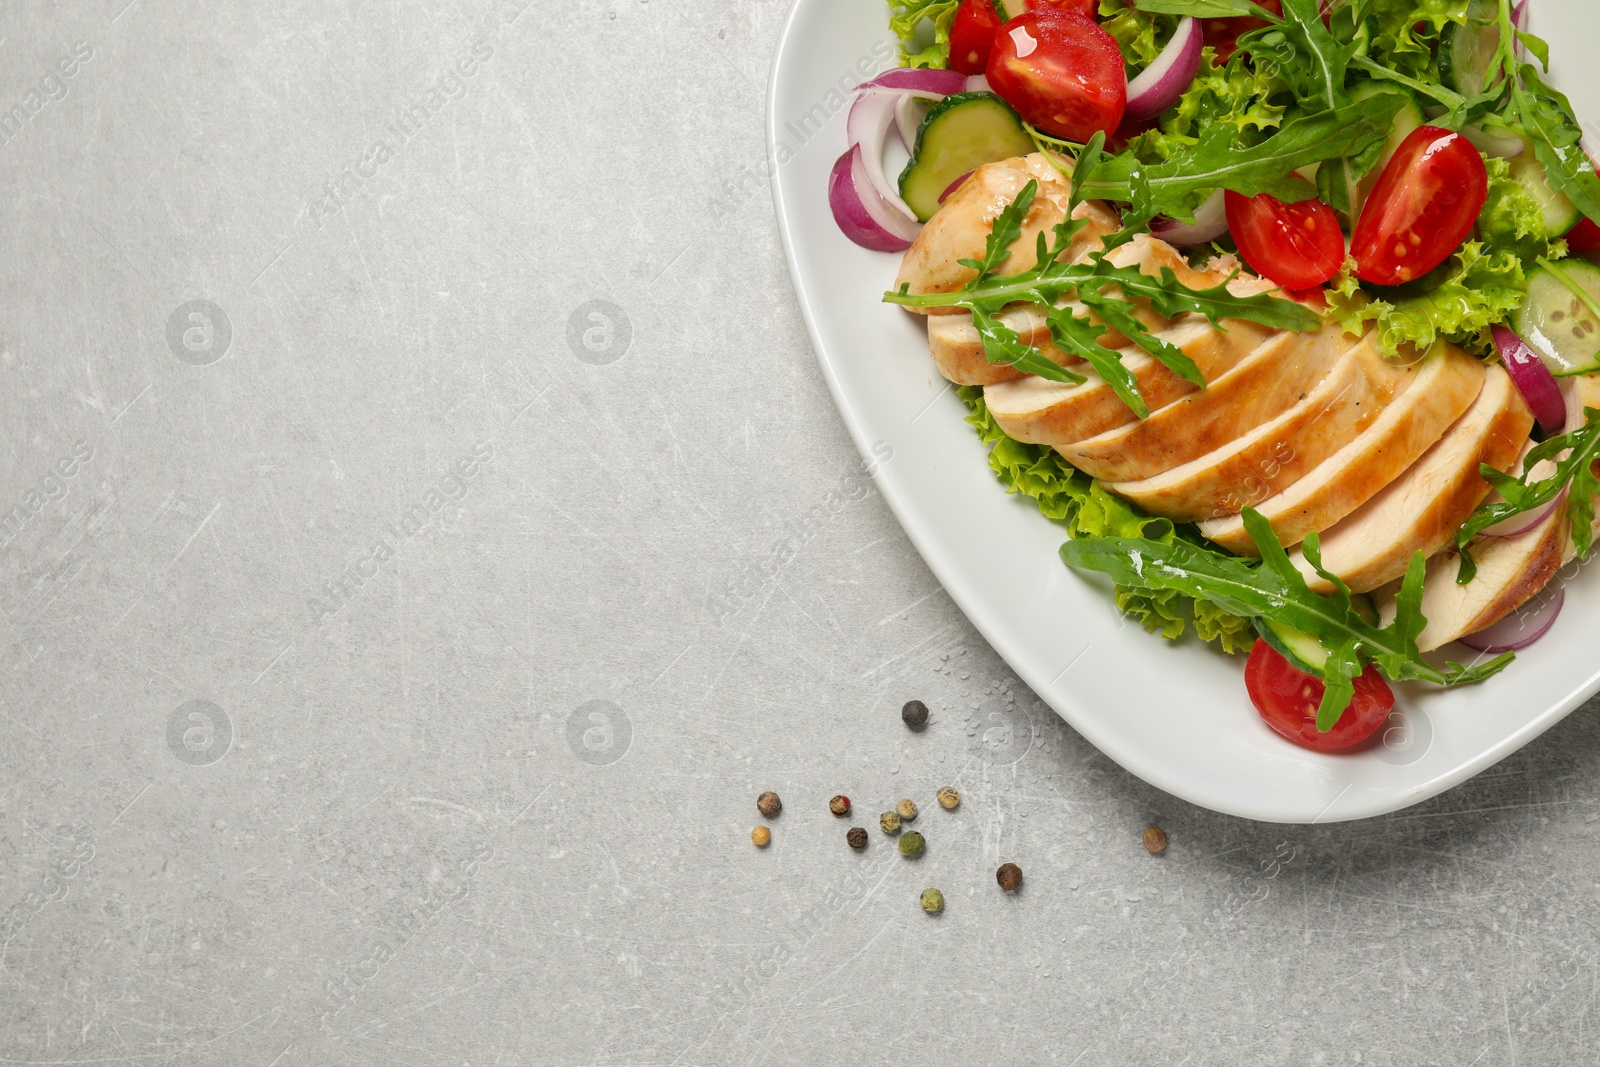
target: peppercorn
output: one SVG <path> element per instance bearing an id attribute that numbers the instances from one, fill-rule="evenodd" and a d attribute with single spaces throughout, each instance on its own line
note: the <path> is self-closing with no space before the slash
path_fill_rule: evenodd
<path id="1" fill-rule="evenodd" d="M 1154 855 L 1162 855 L 1167 848 L 1167 836 L 1164 830 L 1156 826 L 1150 826 L 1144 831 L 1142 840 L 1147 851 Z"/>
<path id="2" fill-rule="evenodd" d="M 782 804 L 778 795 L 771 791 L 761 793 L 757 800 L 757 806 L 762 815 L 768 818 L 776 817 L 782 811 Z"/>
<path id="3" fill-rule="evenodd" d="M 771 843 L 771 832 L 769 828 L 765 826 L 758 825 L 751 831 L 751 839 L 754 845 L 759 848 L 765 848 Z"/>
<path id="4" fill-rule="evenodd" d="M 902 855 L 910 858 L 919 857 L 925 850 L 925 841 L 923 835 L 915 831 L 908 831 L 901 836 L 898 845 L 898 849 Z"/>
<path id="5" fill-rule="evenodd" d="M 890 835 L 898 834 L 901 829 L 901 818 L 893 811 L 888 811 L 881 814 L 880 819 L 880 827 L 883 832 Z"/>
<path id="6" fill-rule="evenodd" d="M 836 795 L 829 800 L 828 806 L 832 814 L 837 817 L 843 817 L 849 814 L 851 810 L 851 803 L 848 797 L 841 795 Z"/>
<path id="7" fill-rule="evenodd" d="M 1018 866 L 1009 862 L 1001 865 L 997 870 L 996 875 L 997 882 L 1002 890 L 1010 892 L 1019 889 L 1023 879 L 1022 872 Z"/>
<path id="8" fill-rule="evenodd" d="M 947 810 L 952 810 L 959 806 L 961 799 L 960 792 L 953 787 L 947 786 L 940 789 L 937 794 L 938 803 Z"/>
<path id="9" fill-rule="evenodd" d="M 852 827 L 847 832 L 846 839 L 851 848 L 859 851 L 865 849 L 868 843 L 868 833 L 863 827 Z"/>
<path id="10" fill-rule="evenodd" d="M 907 727 L 915 731 L 923 729 L 927 724 L 929 712 L 925 703 L 919 700 L 910 700 L 902 707 L 902 720 Z"/>
<path id="11" fill-rule="evenodd" d="M 906 821 L 914 821 L 917 817 L 919 810 L 916 804 L 908 798 L 899 801 L 896 806 L 896 811 L 901 820 Z"/>
<path id="12" fill-rule="evenodd" d="M 944 898 L 941 891 L 936 888 L 928 888 L 922 891 L 919 898 L 922 909 L 929 914 L 937 914 L 943 911 L 944 905 Z"/>

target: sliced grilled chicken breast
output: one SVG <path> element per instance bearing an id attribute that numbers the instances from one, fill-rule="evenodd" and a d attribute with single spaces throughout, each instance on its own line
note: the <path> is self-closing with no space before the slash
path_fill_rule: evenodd
<path id="1" fill-rule="evenodd" d="M 1278 332 L 1202 391 L 1192 393 L 1142 419 L 1058 450 L 1068 461 L 1094 478 L 1109 482 L 1146 480 L 1211 453 L 1285 413 L 1310 394 L 1352 346 L 1338 326 L 1329 326 L 1313 336 Z"/>
<path id="2" fill-rule="evenodd" d="M 1388 404 L 1414 383 L 1418 376 L 1382 358 L 1369 335 L 1339 356 L 1321 382 L 1287 411 L 1208 454 L 1147 480 L 1107 483 L 1106 488 L 1159 515 L 1184 522 L 1236 515 L 1243 509 L 1281 493 L 1362 434 L 1380 418 Z M 1335 353 L 1340 346 L 1336 339 L 1329 346 Z"/>
<path id="3" fill-rule="evenodd" d="M 894 288 L 907 284 L 912 294 L 947 292 L 959 289 L 975 276 L 974 269 L 959 264 L 961 259 L 981 259 L 995 218 L 1012 203 L 1029 180 L 1036 180 L 1039 188 L 1023 222 L 1020 236 L 1000 268 L 1002 273 L 1017 273 L 1036 265 L 1037 234 L 1047 235 L 1065 216 L 1071 193 L 1061 173 L 1038 153 L 982 165 L 950 195 L 931 219 L 925 224 L 905 254 Z M 1119 228 L 1117 219 L 1101 202 L 1085 201 L 1073 213 L 1088 223 L 1075 238 L 1067 258 L 1074 259 Z M 960 309 L 911 309 L 920 313 L 949 314 Z"/>
<path id="4" fill-rule="evenodd" d="M 1136 416 L 1098 375 L 1081 365 L 1074 369 L 1089 379 L 1081 385 L 1069 385 L 1032 377 L 985 386 L 985 400 L 991 413 L 1005 433 L 1020 441 L 1063 447 L 1133 421 Z M 1194 361 L 1207 381 L 1221 376 L 1264 340 L 1269 331 L 1255 324 L 1229 321 L 1227 331 L 1216 329 L 1201 317 L 1186 317 L 1156 334 L 1177 346 Z M 1128 349 L 1122 353 L 1122 364 L 1135 375 L 1148 407 L 1154 412 L 1197 388 L 1140 350 Z"/>
<path id="5" fill-rule="evenodd" d="M 1328 529 L 1377 494 L 1435 444 L 1477 397 L 1486 375 L 1483 363 L 1453 345 L 1445 345 L 1402 371 L 1416 379 L 1396 397 L 1363 432 L 1285 490 L 1252 505 L 1266 517 L 1285 546 L 1297 545 L 1308 532 Z M 1256 554 L 1239 515 L 1201 521 L 1201 534 L 1237 554 Z"/>
<path id="6" fill-rule="evenodd" d="M 1367 592 L 1403 576 L 1416 552 L 1431 555 L 1447 544 L 1491 489 L 1479 472 L 1481 463 L 1501 471 L 1512 470 L 1527 441 L 1534 417 L 1502 367 L 1489 367 L 1482 390 L 1466 413 L 1419 460 L 1365 504 L 1321 535 L 1322 566 L 1358 592 Z M 1289 556 L 1314 591 L 1327 594 L 1333 590 L 1296 548 Z"/>
<path id="7" fill-rule="evenodd" d="M 929 349 L 942 376 L 961 385 L 985 385 L 1022 378 L 1025 374 L 1008 365 L 990 363 L 985 356 L 981 340 L 968 312 L 930 317 L 928 323 Z M 1141 272 L 1159 278 L 1163 269 L 1170 269 L 1186 284 L 1194 288 L 1209 288 L 1226 282 L 1236 264 L 1228 258 L 1203 271 L 1192 270 L 1173 247 L 1142 234 L 1134 240 L 1113 250 L 1106 259 L 1115 267 L 1138 266 Z M 1080 361 L 1055 347 L 1041 309 L 1021 304 L 1007 308 L 998 318 L 1019 334 L 1023 342 L 1039 349 L 1046 357 L 1068 366 Z M 1134 317 L 1154 332 L 1173 324 L 1150 308 L 1145 300 L 1134 301 Z M 1120 333 L 1108 328 L 1100 341 L 1106 348 L 1121 349 L 1130 342 Z M 1093 312 L 1075 301 L 1061 303 L 1076 316 L 1099 322 Z M 1252 280 L 1238 280 L 1233 289 L 1242 296 L 1261 291 Z M 1098 241 L 1082 250 L 1081 259 L 1098 246 Z M 1107 291 L 1113 295 L 1119 290 L 1112 286 Z"/>
<path id="8" fill-rule="evenodd" d="M 1420 649 L 1427 652 L 1494 624 L 1541 592 L 1561 567 L 1564 549 L 1569 545 L 1567 511 L 1563 505 L 1530 530 L 1513 537 L 1476 538 L 1471 547 L 1477 570 L 1473 580 L 1465 585 L 1457 584 L 1459 557 L 1453 546 L 1428 560 L 1421 611 L 1427 622 L 1417 641 Z M 1390 625 L 1396 614 L 1397 583 L 1388 584 L 1375 597 L 1382 625 Z"/>

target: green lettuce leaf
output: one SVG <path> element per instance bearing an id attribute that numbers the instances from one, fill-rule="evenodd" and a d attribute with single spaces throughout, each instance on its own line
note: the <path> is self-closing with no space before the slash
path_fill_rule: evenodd
<path id="1" fill-rule="evenodd" d="M 958 387 L 958 394 L 969 409 L 967 420 L 990 447 L 989 464 L 1009 493 L 1030 496 L 1045 516 L 1065 525 L 1071 537 L 1109 537 L 1143 539 L 1167 545 L 1180 539 L 1180 532 L 1169 520 L 1153 517 L 1108 492 L 1047 447 L 1022 443 L 1008 437 L 987 411 L 981 387 Z M 1171 590 L 1118 588 L 1114 594 L 1117 607 L 1147 630 L 1175 640 L 1187 632 L 1191 622 L 1198 636 L 1231 654 L 1250 649 L 1256 636 L 1250 620 Z"/>
<path id="2" fill-rule="evenodd" d="M 960 0 L 889 0 L 891 30 L 901 40 L 901 66 L 944 69 L 948 67 L 950 29 Z M 923 45 L 924 39 L 918 36 L 924 19 L 932 24 L 933 32 L 932 43 Z"/>
<path id="3" fill-rule="evenodd" d="M 1511 250 L 1492 251 L 1478 241 L 1468 241 L 1444 264 L 1417 281 L 1401 287 L 1363 290 L 1347 270 L 1326 293 L 1331 319 L 1339 323 L 1348 335 L 1358 336 L 1370 326 L 1376 326 L 1378 348 L 1390 356 L 1402 356 L 1401 346 L 1412 345 L 1422 352 L 1439 340 L 1449 340 L 1482 356 L 1493 351 L 1489 327 L 1504 320 L 1524 302 L 1527 282 L 1521 259 Z"/>

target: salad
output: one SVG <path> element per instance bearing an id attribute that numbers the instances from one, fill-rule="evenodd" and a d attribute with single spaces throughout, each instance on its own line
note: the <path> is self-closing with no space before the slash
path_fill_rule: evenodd
<path id="1" fill-rule="evenodd" d="M 965 402 L 1000 480 L 1068 529 L 1060 554 L 1068 567 L 1110 576 L 1120 610 L 1170 640 L 1192 631 L 1229 654 L 1249 651 L 1245 689 L 1263 720 L 1287 740 L 1319 750 L 1351 748 L 1373 736 L 1394 706 L 1389 680 L 1468 685 L 1495 675 L 1554 624 L 1563 602 L 1559 572 L 1593 546 L 1600 461 L 1600 266 L 1600 182 L 1569 101 L 1545 80 L 1549 47 L 1526 29 L 1526 0 L 888 0 L 903 64 L 861 86 L 846 122 L 849 145 L 829 175 L 829 202 L 843 235 L 870 250 L 904 253 L 888 302 L 925 317 L 931 357 Z M 1434 652 L 1457 644 L 1476 654 L 1465 664 Z"/>

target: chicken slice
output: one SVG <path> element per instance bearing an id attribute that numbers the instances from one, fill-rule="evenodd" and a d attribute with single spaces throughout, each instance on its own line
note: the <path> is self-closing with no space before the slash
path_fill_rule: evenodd
<path id="1" fill-rule="evenodd" d="M 1561 568 L 1564 551 L 1570 543 L 1567 509 L 1564 504 L 1531 529 L 1512 537 L 1476 538 L 1471 547 L 1477 570 L 1473 580 L 1464 586 L 1457 584 L 1459 557 L 1453 545 L 1428 561 L 1421 608 L 1426 624 L 1418 639 L 1419 650 L 1426 652 L 1493 625 L 1541 592 Z M 1397 615 L 1396 595 L 1399 583 L 1394 581 L 1375 594 L 1381 624 L 1388 626 Z"/>
<path id="2" fill-rule="evenodd" d="M 1283 427 L 1298 409 L 1307 409 L 1306 422 L 1330 393 L 1318 387 L 1340 368 L 1347 379 L 1352 346 L 1339 327 L 1330 325 L 1314 335 L 1275 334 L 1201 392 L 1192 393 L 1143 419 L 1059 450 L 1065 458 L 1115 491 L 1125 484 L 1132 494 L 1150 496 L 1154 506 L 1166 507 L 1165 498 L 1199 486 L 1206 478 L 1220 479 L 1224 497 L 1231 497 L 1237 476 L 1256 477 L 1261 466 L 1276 477 L 1292 446 L 1280 428 L 1269 441 L 1257 442 L 1251 437 L 1266 426 Z M 1223 510 L 1202 509 L 1200 517 L 1237 512 L 1224 506 Z"/>
<path id="3" fill-rule="evenodd" d="M 1147 480 L 1106 484 L 1106 488 L 1159 515 L 1181 521 L 1196 521 L 1236 515 L 1245 507 L 1281 493 L 1362 434 L 1378 420 L 1386 406 L 1410 387 L 1416 376 L 1383 358 L 1369 336 L 1347 349 L 1320 383 L 1287 411 L 1211 453 Z"/>
<path id="4" fill-rule="evenodd" d="M 932 316 L 928 320 L 929 349 L 941 375 L 958 385 L 985 385 L 1019 379 L 1025 375 L 1009 365 L 989 363 L 969 311 L 957 314 Z M 1237 263 L 1229 257 L 1217 261 L 1205 271 L 1195 271 L 1171 245 L 1142 234 L 1109 254 L 1106 261 L 1117 267 L 1138 266 L 1142 273 L 1159 278 L 1163 269 L 1171 269 L 1181 282 L 1194 289 L 1211 288 L 1227 281 Z M 1068 367 L 1082 361 L 1054 346 L 1043 312 L 1035 306 L 1020 304 L 1009 307 L 998 318 L 1019 334 L 1023 342 L 1039 349 L 1047 357 Z M 1172 321 L 1155 312 L 1144 299 L 1132 301 L 1134 317 L 1154 333 L 1171 325 Z M 1252 295 L 1271 287 L 1254 279 L 1238 279 L 1230 289 L 1240 295 Z M 1108 348 L 1121 349 L 1131 343 L 1120 333 L 1108 328 L 1100 343 Z M 1061 303 L 1075 315 L 1099 323 L 1093 312 L 1076 302 Z M 1084 248 L 1079 258 L 1085 258 L 1098 244 Z M 1119 290 L 1113 286 L 1105 291 L 1114 296 Z"/>
<path id="5" fill-rule="evenodd" d="M 1089 380 L 1076 386 L 1032 377 L 985 386 L 985 400 L 998 425 L 1015 440 L 1064 447 L 1135 420 L 1134 413 L 1093 370 L 1082 366 L 1075 369 Z M 1207 382 L 1221 376 L 1264 341 L 1270 331 L 1253 323 L 1227 320 L 1227 330 L 1218 330 L 1200 316 L 1186 316 L 1156 335 L 1174 344 L 1194 361 Z M 1153 412 L 1196 390 L 1196 386 L 1166 368 L 1142 350 L 1130 349 L 1122 354 L 1122 364 L 1135 376 L 1147 405 Z"/>
<path id="6" fill-rule="evenodd" d="M 981 259 L 995 219 L 1012 203 L 1030 179 L 1039 182 L 1035 198 L 1023 220 L 1020 236 L 999 268 L 1002 273 L 1017 273 L 1036 265 L 1037 235 L 1043 233 L 1049 241 L 1052 229 L 1065 218 L 1071 190 L 1062 174 L 1039 153 L 980 165 L 949 197 L 918 234 L 904 256 L 894 287 L 908 286 L 912 294 L 949 292 L 960 288 L 977 274 L 972 268 L 960 264 L 960 259 Z M 1116 217 L 1102 202 L 1086 201 L 1078 205 L 1072 216 L 1088 222 L 1075 238 L 1066 257 L 1070 262 L 1120 228 Z M 959 312 L 953 308 L 910 308 L 918 313 L 947 314 Z"/>
<path id="7" fill-rule="evenodd" d="M 1481 463 L 1502 471 L 1513 469 L 1526 443 L 1535 418 L 1502 367 L 1489 367 L 1482 390 L 1469 409 L 1428 452 L 1397 479 L 1320 537 L 1323 567 L 1341 578 L 1356 592 L 1367 592 L 1403 576 L 1415 552 L 1431 555 L 1447 544 L 1491 489 L 1479 472 Z M 1296 548 L 1289 556 L 1314 591 L 1327 594 L 1333 590 Z"/>
<path id="8" fill-rule="evenodd" d="M 1326 530 L 1368 501 L 1426 452 L 1469 407 L 1481 390 L 1485 376 L 1485 365 L 1456 346 L 1445 344 L 1416 363 L 1401 369 L 1414 379 L 1363 432 L 1285 490 L 1254 505 L 1267 519 L 1284 546 L 1297 545 L 1308 532 Z M 1257 553 L 1238 515 L 1201 521 L 1200 533 L 1223 547 L 1240 554 Z"/>

